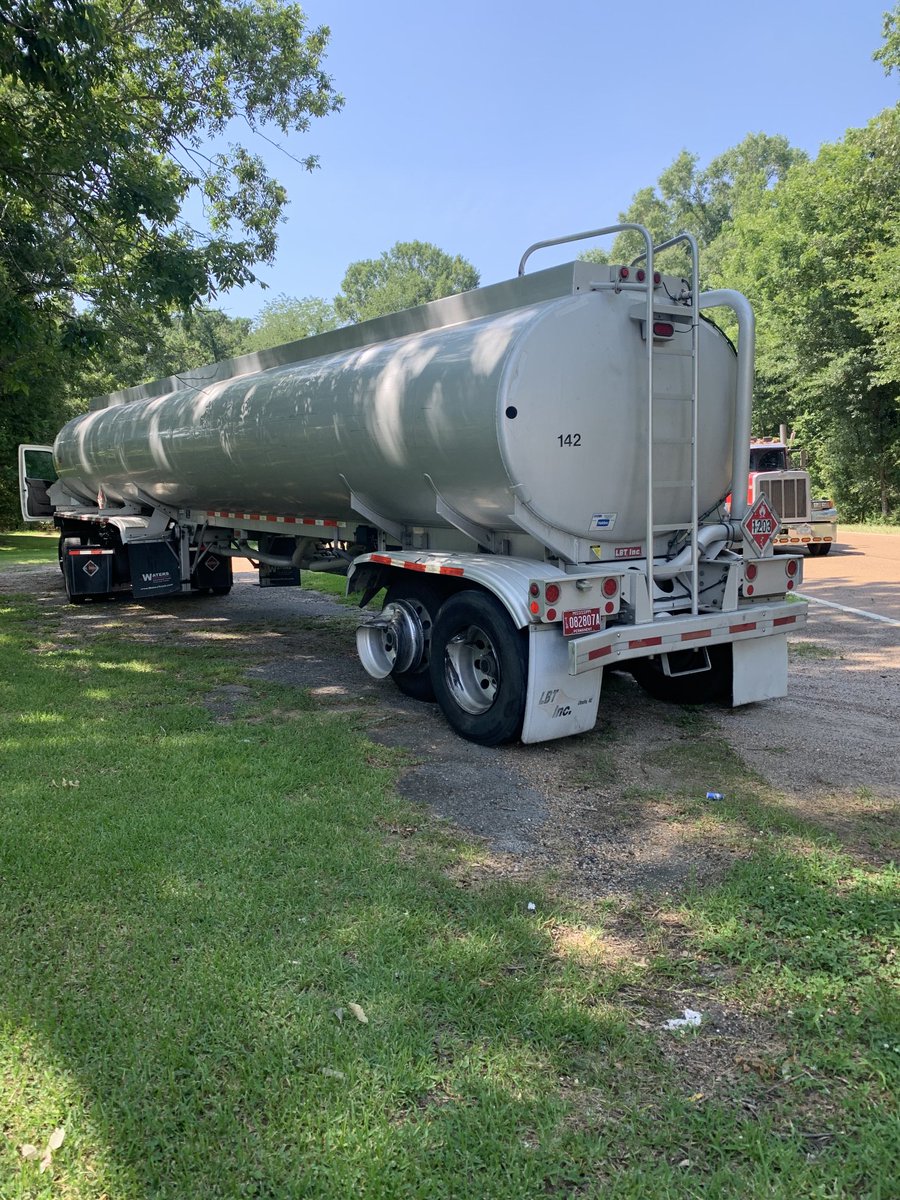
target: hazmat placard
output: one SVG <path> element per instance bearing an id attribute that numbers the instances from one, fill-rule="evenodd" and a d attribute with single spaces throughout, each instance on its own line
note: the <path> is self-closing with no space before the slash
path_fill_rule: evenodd
<path id="1" fill-rule="evenodd" d="M 780 527 L 780 519 L 769 503 L 767 498 L 763 493 L 752 505 L 741 524 L 745 544 L 755 557 L 761 557 L 769 550 Z"/>

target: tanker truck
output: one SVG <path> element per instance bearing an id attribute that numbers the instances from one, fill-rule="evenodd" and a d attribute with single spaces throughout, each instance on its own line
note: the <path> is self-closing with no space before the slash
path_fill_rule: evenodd
<path id="1" fill-rule="evenodd" d="M 651 696 L 681 704 L 720 700 L 737 706 L 786 693 L 787 634 L 805 623 L 807 607 L 792 596 L 802 578 L 801 556 L 773 557 L 778 518 L 764 498 L 747 505 L 754 338 L 753 312 L 743 295 L 727 290 L 700 293 L 696 241 L 679 234 L 691 257 L 690 278 L 659 274 L 647 229 L 630 223 L 535 243 L 524 253 L 515 278 L 408 310 L 101 397 L 60 431 L 52 447 L 20 447 L 23 515 L 56 523 L 65 588 L 73 604 L 126 592 L 141 600 L 194 591 L 225 595 L 232 586 L 232 559 L 251 558 L 263 587 L 298 584 L 301 569 L 342 571 L 364 610 L 355 636 L 361 667 L 420 701 L 436 701 L 454 731 L 476 743 L 537 742 L 585 732 L 594 726 L 605 668 L 628 670 Z M 646 249 L 636 262 L 613 267 L 582 261 L 525 271 L 536 250 L 628 229 L 638 232 Z M 737 350 L 706 313 L 722 306 L 738 317 Z"/>

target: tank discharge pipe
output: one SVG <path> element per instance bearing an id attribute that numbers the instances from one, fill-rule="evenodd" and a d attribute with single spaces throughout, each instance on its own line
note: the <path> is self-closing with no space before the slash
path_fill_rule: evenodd
<path id="1" fill-rule="evenodd" d="M 354 557 L 346 551 L 335 550 L 332 556 L 325 558 L 314 558 L 310 556 L 309 539 L 304 539 L 290 557 L 271 554 L 251 547 L 247 541 L 239 541 L 237 547 L 216 547 L 215 552 L 224 556 L 245 558 L 274 567 L 295 568 L 314 571 L 347 574 Z"/>
<path id="2" fill-rule="evenodd" d="M 742 536 L 738 521 L 726 521 L 702 527 L 698 532 L 697 541 L 698 552 L 717 554 L 724 546 L 740 542 Z M 668 577 L 676 575 L 691 568 L 692 562 L 692 547 L 688 544 L 671 560 L 654 563 L 654 577 Z"/>
<path id="3" fill-rule="evenodd" d="M 738 352 L 736 405 L 733 441 L 733 467 L 731 489 L 731 517 L 739 521 L 745 516 L 748 508 L 749 450 L 751 438 L 751 419 L 754 379 L 755 343 L 755 317 L 749 302 L 741 293 L 728 289 L 719 289 L 700 294 L 699 308 L 728 307 L 735 313 L 738 323 Z"/>

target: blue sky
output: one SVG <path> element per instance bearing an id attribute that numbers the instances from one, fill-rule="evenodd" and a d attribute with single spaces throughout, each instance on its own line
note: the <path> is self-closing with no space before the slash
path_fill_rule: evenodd
<path id="1" fill-rule="evenodd" d="M 289 190 L 291 201 L 275 265 L 259 268 L 270 290 L 253 287 L 224 296 L 218 303 L 233 315 L 252 316 L 275 295 L 334 297 L 349 262 L 378 255 L 399 240 L 421 239 L 472 261 L 486 284 L 514 275 L 521 252 L 534 241 L 612 223 L 637 189 L 651 184 L 684 147 L 698 155 L 702 165 L 752 132 L 779 134 L 811 153 L 900 100 L 900 79 L 885 76 L 871 54 L 880 44 L 885 0 L 759 0 L 748 5 L 708 2 L 644 5 L 585 0 L 453 0 L 306 0 L 309 22 L 328 24 L 332 32 L 326 67 L 347 106 L 284 144 L 296 155 L 318 154 L 321 168 L 310 175 L 265 142 L 255 146 Z M 573 256 L 571 251 L 534 259 L 537 267 Z"/>

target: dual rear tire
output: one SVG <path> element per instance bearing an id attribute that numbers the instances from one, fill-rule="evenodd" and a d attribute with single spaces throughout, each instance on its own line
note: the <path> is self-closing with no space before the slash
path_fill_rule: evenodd
<path id="1" fill-rule="evenodd" d="M 403 580 L 390 585 L 384 606 L 400 601 L 412 606 L 422 627 L 424 646 L 420 658 L 410 669 L 390 672 L 393 681 L 404 694 L 419 700 L 436 701 L 451 727 L 468 740 L 491 747 L 518 739 L 524 718 L 527 677 L 527 634 L 517 629 L 503 605 L 488 593 L 470 588 L 447 596 L 440 586 L 425 579 Z"/>

